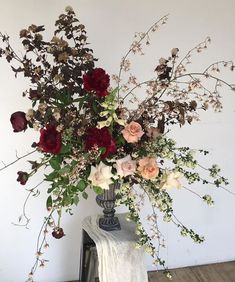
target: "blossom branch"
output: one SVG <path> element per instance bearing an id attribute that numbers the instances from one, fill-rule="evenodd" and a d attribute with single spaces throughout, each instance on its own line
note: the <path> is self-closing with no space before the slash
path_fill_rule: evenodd
<path id="1" fill-rule="evenodd" d="M 33 281 L 32 279 L 35 272 L 38 266 L 38 265 L 40 261 L 43 267 L 45 260 L 40 259 L 40 257 L 42 254 L 42 249 L 46 241 L 47 227 L 49 226 L 49 222 L 52 217 L 53 214 L 55 210 L 53 209 L 52 209 L 48 216 L 45 219 L 40 229 L 37 240 L 36 255 L 36 260 L 29 274 L 29 278 L 28 278 L 27 282 L 31 282 Z M 43 237 L 41 241 L 40 243 L 40 241 L 42 233 L 43 233 Z"/>
<path id="2" fill-rule="evenodd" d="M 201 199 L 203 199 L 203 197 L 199 194 L 192 190 L 184 186 L 182 186 L 182 188 L 192 193 Z"/>
<path id="3" fill-rule="evenodd" d="M 137 42 L 138 45 L 143 41 L 154 28 L 156 28 L 159 23 L 160 23 L 164 24 L 166 21 L 169 14 L 167 14 L 161 18 L 150 27 L 140 38 Z M 119 70 L 118 79 L 118 100 L 119 98 L 119 92 L 121 77 L 123 66 L 122 66 L 124 61 L 125 62 L 128 56 L 133 50 L 135 46 L 132 44 L 130 48 L 124 56 L 122 60 L 122 63 Z"/>
<path id="4" fill-rule="evenodd" d="M 36 152 L 37 150 L 37 149 L 32 151 L 28 153 L 25 154 L 25 155 L 18 157 L 16 154 L 17 159 L 14 161 L 10 163 L 5 165 L 4 163 L 4 167 L 0 168 L 0 172 L 1 171 L 5 169 L 14 164 L 20 160 Z"/>
<path id="5" fill-rule="evenodd" d="M 191 73 L 183 74 L 179 76 L 175 77 L 174 77 L 172 81 L 175 81 L 180 78 L 190 76 L 188 77 L 197 76 L 202 76 L 207 78 L 211 78 L 222 83 L 223 84 L 227 86 L 233 91 L 235 91 L 235 90 L 234 86 L 233 86 L 225 81 L 225 80 L 219 78 L 207 73 L 206 74 L 203 72 L 197 72 L 193 73 L 193 72 Z"/>
<path id="6" fill-rule="evenodd" d="M 217 70 L 215 71 L 219 72 L 219 70 L 218 65 L 222 64 L 224 67 L 228 67 L 226 66 L 231 65 L 230 68 L 233 72 L 235 66 L 234 65 L 233 61 L 232 60 L 228 61 L 227 61 L 221 60 L 223 61 L 218 61 L 209 65 L 203 72 L 203 73 L 207 74 L 210 69 L 211 69 L 211 71 Z M 216 66 L 218 67 L 215 67 Z"/>
<path id="7" fill-rule="evenodd" d="M 198 52 L 203 51 L 201 50 L 207 48 L 207 44 L 211 42 L 211 41 L 210 37 L 206 37 L 206 39 L 198 44 L 187 52 L 187 53 L 178 64 L 176 68 L 175 73 L 180 72 L 182 71 L 178 70 L 182 67 L 184 61 L 186 60 L 188 61 L 191 56 L 192 53 L 196 50 Z"/>

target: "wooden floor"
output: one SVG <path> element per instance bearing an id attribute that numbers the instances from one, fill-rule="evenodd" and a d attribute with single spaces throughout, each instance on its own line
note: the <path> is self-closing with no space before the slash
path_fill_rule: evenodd
<path id="1" fill-rule="evenodd" d="M 231 262 L 221 263 L 201 266 L 182 268 L 171 270 L 173 276 L 172 281 L 166 278 L 161 271 L 157 272 L 153 271 L 154 272 L 148 272 L 149 282 L 170 282 L 168 281 L 177 282 L 235 282 L 235 261 Z"/>

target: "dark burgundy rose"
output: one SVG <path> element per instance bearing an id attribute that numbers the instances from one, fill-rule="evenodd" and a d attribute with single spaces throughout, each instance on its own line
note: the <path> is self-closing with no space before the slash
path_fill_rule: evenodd
<path id="1" fill-rule="evenodd" d="M 57 239 L 59 239 L 65 236 L 63 229 L 59 227 L 58 227 L 54 228 L 54 229 L 52 233 L 52 236 Z"/>
<path id="2" fill-rule="evenodd" d="M 14 132 L 18 132 L 23 131 L 27 129 L 27 122 L 25 113 L 20 111 L 16 111 L 18 112 L 13 113 L 10 118 L 10 121 L 14 130 Z"/>
<path id="3" fill-rule="evenodd" d="M 106 158 L 111 155 L 116 153 L 117 148 L 116 145 L 115 140 L 111 137 L 110 145 L 107 147 L 106 146 L 106 150 L 101 156 L 102 159 Z"/>
<path id="4" fill-rule="evenodd" d="M 49 125 L 47 125 L 45 129 L 41 129 L 40 134 L 40 140 L 38 144 L 39 148 L 43 151 L 47 153 L 57 154 L 60 152 L 62 145 L 61 134 L 60 132 L 56 130 L 55 126 Z"/>
<path id="5" fill-rule="evenodd" d="M 116 145 L 115 141 L 111 135 L 106 127 L 100 129 L 96 128 L 90 128 L 86 131 L 85 140 L 85 149 L 87 150 L 91 150 L 95 145 L 99 147 L 99 148 L 102 147 L 106 149 L 104 153 L 102 155 L 101 153 L 101 158 L 104 159 L 113 154 L 116 152 Z"/>
<path id="6" fill-rule="evenodd" d="M 104 72 L 106 71 L 101 68 L 95 68 L 83 75 L 83 77 L 84 89 L 89 92 L 91 91 L 95 91 L 97 96 L 99 97 L 103 97 L 109 95 L 107 89 L 109 86 L 110 78 L 109 80 L 109 75 Z"/>
<path id="7" fill-rule="evenodd" d="M 19 171 L 17 172 L 18 176 L 17 181 L 20 182 L 21 185 L 25 185 L 29 177 L 29 174 L 26 172 Z"/>

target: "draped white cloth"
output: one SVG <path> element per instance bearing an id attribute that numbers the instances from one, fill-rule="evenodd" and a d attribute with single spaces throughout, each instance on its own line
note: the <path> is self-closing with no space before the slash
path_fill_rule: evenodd
<path id="1" fill-rule="evenodd" d="M 137 240 L 137 236 L 135 233 L 135 224 L 126 220 L 125 218 L 126 214 L 117 214 L 121 225 L 121 230 L 108 232 L 103 230 L 98 227 L 99 216 L 93 216 L 85 218 L 83 222 L 83 228 L 94 241 L 97 249 L 99 265 L 98 268 L 99 278 L 100 282 L 148 282 L 147 273 L 144 260 L 144 250 L 135 248 L 135 243 Z"/>

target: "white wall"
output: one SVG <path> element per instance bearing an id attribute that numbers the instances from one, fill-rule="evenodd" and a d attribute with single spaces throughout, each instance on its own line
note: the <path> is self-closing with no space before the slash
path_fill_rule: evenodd
<path id="1" fill-rule="evenodd" d="M 234 36 L 235 32 L 234 17 L 235 4 L 234 0 L 199 0 L 195 1 L 189 0 L 168 1 L 152 0 L 139 1 L 131 0 L 124 1 L 112 0 L 59 0 L 43 0 L 5 1 L 1 0 L 0 19 L 0 30 L 7 33 L 11 36 L 13 45 L 20 51 L 20 42 L 18 38 L 18 31 L 32 23 L 46 25 L 48 39 L 52 34 L 54 21 L 66 5 L 72 5 L 87 28 L 89 38 L 96 55 L 100 59 L 98 65 L 105 68 L 109 73 L 117 72 L 120 59 L 127 49 L 135 31 L 143 31 L 157 19 L 170 12 L 168 24 L 155 34 L 146 59 L 147 63 L 141 58 L 141 64 L 136 64 L 136 73 L 143 77 L 151 77 L 151 73 L 159 57 L 166 56 L 173 47 L 178 47 L 184 53 L 203 39 L 209 34 L 213 40 L 208 51 L 201 56 L 195 57 L 194 64 L 196 68 L 209 64 L 218 59 L 235 59 L 234 48 Z M 175 200 L 174 206 L 177 214 L 184 222 L 206 236 L 206 242 L 202 245 L 195 245 L 188 239 L 182 238 L 178 235 L 178 231 L 174 226 L 162 224 L 169 245 L 163 254 L 168 262 L 169 267 L 175 267 L 231 260 L 235 259 L 235 245 L 234 241 L 235 225 L 234 221 L 235 209 L 235 198 L 224 192 L 213 188 L 198 187 L 199 192 L 205 190 L 214 196 L 216 204 L 212 209 L 187 192 L 182 191 L 172 192 Z M 11 222 L 16 222 L 26 195 L 24 188 L 15 181 L 17 171 L 27 169 L 27 164 L 23 161 L 0 174 L 0 210 L 1 220 L 0 243 L 0 282 L 13 282 L 24 281 L 27 274 L 34 260 L 36 238 L 43 219 L 46 195 L 46 186 L 42 186 L 42 195 L 38 198 L 30 201 L 27 211 L 31 219 L 30 230 L 14 226 Z M 205 114 L 201 123 L 187 126 L 179 131 L 175 128 L 174 135 L 180 144 L 190 145 L 195 148 L 204 147 L 212 152 L 208 160 L 222 165 L 224 173 L 230 180 L 230 189 L 235 190 L 235 176 L 234 172 L 235 162 L 234 144 L 235 140 L 235 96 L 229 91 L 224 90 L 224 110 L 223 114 Z M 36 281 L 65 281 L 77 279 L 81 233 L 81 220 L 87 215 L 97 213 L 100 209 L 95 205 L 93 193 L 87 202 L 83 202 L 75 209 L 73 217 L 63 216 L 63 226 L 66 233 L 66 237 L 58 241 L 51 239 L 50 243 L 51 247 L 46 251 L 45 256 L 50 261 L 47 267 L 38 271 L 36 277 Z M 29 151 L 32 140 L 38 140 L 37 134 L 29 131 L 25 133 L 13 134 L 8 118 L 12 112 L 19 110 L 27 110 L 29 106 L 28 102 L 21 97 L 21 92 L 29 86 L 24 78 L 15 79 L 8 64 L 0 60 L 0 130 L 1 134 L 0 159 L 7 163 L 15 159 L 15 149 L 21 155 Z M 40 181 L 40 176 L 36 176 L 27 187 L 32 187 Z M 224 73 L 230 82 L 235 82 L 235 76 L 230 73 Z M 147 258 L 148 269 L 153 269 L 151 265 L 151 259 Z M 149 213 L 147 207 L 145 213 Z"/>

